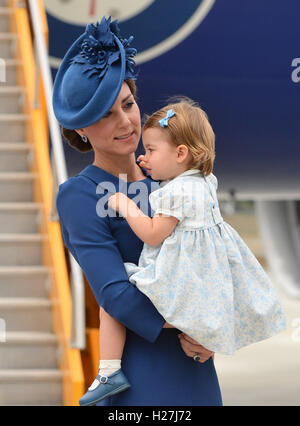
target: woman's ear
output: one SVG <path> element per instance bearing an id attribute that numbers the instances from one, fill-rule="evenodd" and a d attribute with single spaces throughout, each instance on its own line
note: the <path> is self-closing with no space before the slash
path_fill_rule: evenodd
<path id="1" fill-rule="evenodd" d="M 75 129 L 76 133 L 78 133 L 81 138 L 84 134 L 84 129 L 80 128 L 82 129 Z"/>
<path id="2" fill-rule="evenodd" d="M 177 162 L 179 163 L 183 163 L 189 156 L 189 150 L 187 146 L 182 144 L 182 145 L 177 146 L 176 150 L 177 152 Z"/>

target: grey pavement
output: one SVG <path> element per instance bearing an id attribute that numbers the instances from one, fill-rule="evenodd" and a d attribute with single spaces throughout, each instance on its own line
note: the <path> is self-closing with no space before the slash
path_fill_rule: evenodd
<path id="1" fill-rule="evenodd" d="M 287 319 L 287 329 L 278 335 L 266 340 L 241 349 L 231 356 L 215 354 L 215 362 L 222 393 L 224 406 L 300 406 L 300 300 L 290 298 L 278 289 L 281 300 Z"/>

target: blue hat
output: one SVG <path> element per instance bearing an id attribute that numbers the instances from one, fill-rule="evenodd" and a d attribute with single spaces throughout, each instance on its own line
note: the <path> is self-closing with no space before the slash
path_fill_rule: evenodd
<path id="1" fill-rule="evenodd" d="M 129 46 L 133 39 L 132 35 L 128 40 L 120 38 L 120 32 L 117 21 L 111 22 L 111 18 L 102 17 L 101 23 L 87 25 L 85 32 L 74 42 L 64 57 L 56 76 L 53 91 L 53 110 L 60 125 L 68 129 L 77 129 L 87 127 L 99 121 L 113 106 L 120 92 L 124 79 L 136 79 L 134 68 L 135 63 L 132 58 L 136 55 L 137 51 Z"/>

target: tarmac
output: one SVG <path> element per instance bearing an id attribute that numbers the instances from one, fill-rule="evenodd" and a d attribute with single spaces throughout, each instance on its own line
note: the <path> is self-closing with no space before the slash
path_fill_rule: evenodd
<path id="1" fill-rule="evenodd" d="M 215 363 L 222 394 L 224 406 L 300 406 L 300 299 L 293 299 L 286 295 L 282 288 L 278 288 L 275 284 L 280 297 L 287 321 L 287 329 L 274 337 L 241 349 L 231 356 L 215 354 Z M 245 228 L 245 219 L 243 226 L 235 226 L 253 251 L 259 259 L 263 254 L 263 248 L 254 227 L 249 235 L 249 223 Z M 240 219 L 236 220 L 232 218 L 232 225 L 240 225 Z M 253 223 L 253 217 L 249 219 Z"/>
<path id="2" fill-rule="evenodd" d="M 224 406 L 300 406 L 300 300 L 294 300 L 287 297 L 283 292 L 279 291 L 283 308 L 287 318 L 287 329 L 276 336 L 241 349 L 231 356 L 215 354 L 215 363 L 222 394 Z"/>

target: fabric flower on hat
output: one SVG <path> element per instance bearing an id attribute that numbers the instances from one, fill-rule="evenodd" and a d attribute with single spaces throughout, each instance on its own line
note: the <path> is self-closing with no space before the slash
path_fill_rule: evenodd
<path id="1" fill-rule="evenodd" d="M 108 67 L 120 59 L 120 52 L 114 37 L 115 34 L 123 45 L 126 57 L 126 78 L 135 79 L 135 62 L 133 58 L 137 53 L 136 49 L 129 47 L 133 39 L 132 35 L 128 40 L 120 38 L 120 31 L 117 20 L 111 22 L 111 16 L 107 20 L 104 16 L 100 23 L 92 24 L 88 24 L 85 31 L 86 35 L 82 43 L 80 53 L 70 62 L 72 63 L 81 64 L 83 68 L 83 73 L 87 73 L 88 77 L 90 77 L 97 75 L 101 80 L 107 71 Z"/>

